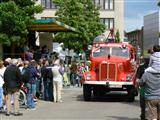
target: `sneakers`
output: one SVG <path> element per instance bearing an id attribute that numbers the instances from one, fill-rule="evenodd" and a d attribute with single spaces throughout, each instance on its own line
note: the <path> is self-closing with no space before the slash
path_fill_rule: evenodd
<path id="1" fill-rule="evenodd" d="M 17 116 L 22 116 L 24 114 L 22 113 L 21 113 L 17 112 L 19 113 L 15 113 L 12 115 Z M 9 116 L 10 116 L 10 113 L 7 113 L 4 115 Z"/>
<path id="2" fill-rule="evenodd" d="M 10 113 L 7 113 L 4 115 L 9 116 L 10 116 Z"/>
<path id="3" fill-rule="evenodd" d="M 22 113 L 15 113 L 12 115 L 17 116 L 22 116 L 24 114 Z"/>
<path id="4" fill-rule="evenodd" d="M 34 102 L 38 102 L 38 99 L 36 98 L 33 99 Z"/>

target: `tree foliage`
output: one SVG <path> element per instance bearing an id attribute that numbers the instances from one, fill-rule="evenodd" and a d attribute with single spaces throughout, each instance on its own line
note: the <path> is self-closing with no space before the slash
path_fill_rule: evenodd
<path id="1" fill-rule="evenodd" d="M 35 14 L 33 13 L 38 13 L 42 11 L 42 7 L 38 5 L 39 6 L 35 6 L 35 5 L 34 1 L 30 0 L 2 0 L 4 1 L 0 3 L 0 43 L 11 45 L 9 44 L 14 43 L 20 42 L 21 43 L 25 41 L 28 33 L 28 28 L 31 23 L 31 20 L 34 19 L 33 15 Z"/>
<path id="2" fill-rule="evenodd" d="M 157 5 L 160 7 L 160 0 Z"/>
<path id="3" fill-rule="evenodd" d="M 58 16 L 57 20 L 64 22 L 64 23 L 77 29 L 78 31 L 78 33 L 77 34 L 73 33 L 58 33 L 56 36 L 56 40 L 63 41 L 69 48 L 73 48 L 76 50 L 83 49 L 87 44 L 91 43 L 94 38 L 98 35 L 102 34 L 102 32 L 104 32 L 105 27 L 104 25 L 100 23 L 99 16 L 99 8 L 97 7 L 93 4 L 93 0 L 53 0 L 53 2 L 59 6 L 59 8 L 56 13 L 56 16 Z"/>

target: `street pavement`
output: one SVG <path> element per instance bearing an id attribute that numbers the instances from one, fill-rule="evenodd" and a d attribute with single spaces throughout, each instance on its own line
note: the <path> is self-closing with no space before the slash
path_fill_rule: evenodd
<path id="1" fill-rule="evenodd" d="M 69 88 L 64 88 L 63 93 L 63 101 L 62 103 L 58 103 L 48 102 L 40 100 L 37 103 L 36 110 L 26 110 L 25 108 L 21 107 L 21 109 L 20 109 L 23 114 L 23 116 L 12 116 L 14 115 L 7 116 L 6 117 L 4 113 L 0 113 L 0 120 L 139 120 L 140 109 L 139 106 L 139 100 L 137 96 L 135 102 L 131 103 L 125 101 L 126 94 L 122 93 L 120 94 L 114 93 L 106 95 L 101 97 L 91 99 L 93 100 L 89 102 L 87 102 L 83 101 L 83 99 L 82 88 L 74 87 L 67 87 Z"/>

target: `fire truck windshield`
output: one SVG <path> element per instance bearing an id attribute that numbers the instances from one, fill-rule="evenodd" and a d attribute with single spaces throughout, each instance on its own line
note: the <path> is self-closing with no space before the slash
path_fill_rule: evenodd
<path id="1" fill-rule="evenodd" d="M 112 56 L 117 56 L 125 58 L 129 58 L 129 50 L 126 48 L 117 47 L 113 47 L 112 50 Z"/>
<path id="2" fill-rule="evenodd" d="M 100 48 L 95 49 L 93 53 L 93 56 L 96 57 L 107 56 L 110 52 L 110 48 L 108 47 L 98 47 Z"/>
<path id="3" fill-rule="evenodd" d="M 97 49 L 93 50 L 93 57 L 97 57 L 108 56 L 110 54 L 112 56 L 122 57 L 125 58 L 129 58 L 129 50 L 127 48 L 115 47 L 98 47 L 100 48 L 95 48 Z"/>

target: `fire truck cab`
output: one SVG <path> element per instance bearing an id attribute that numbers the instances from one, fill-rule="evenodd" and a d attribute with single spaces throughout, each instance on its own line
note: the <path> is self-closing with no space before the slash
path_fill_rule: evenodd
<path id="1" fill-rule="evenodd" d="M 91 64 L 90 70 L 89 70 L 84 73 L 83 82 L 82 80 L 83 86 L 83 93 L 84 99 L 85 101 L 89 101 L 91 100 L 92 92 L 94 96 L 98 96 L 103 95 L 108 92 L 111 91 L 127 91 L 128 95 L 127 94 L 127 99 L 129 102 L 133 102 L 138 92 L 137 91 L 135 77 L 136 72 L 137 68 L 136 61 L 136 52 L 134 48 L 131 44 L 124 42 L 117 43 L 110 41 L 103 36 L 99 36 L 94 39 L 93 44 L 91 50 L 90 58 Z"/>

